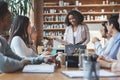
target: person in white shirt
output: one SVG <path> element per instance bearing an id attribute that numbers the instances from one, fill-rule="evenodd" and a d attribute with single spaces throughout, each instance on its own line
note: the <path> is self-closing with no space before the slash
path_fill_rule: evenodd
<path id="1" fill-rule="evenodd" d="M 75 10 L 71 10 L 67 15 L 65 21 L 66 27 L 64 35 L 64 39 L 62 42 L 61 40 L 56 37 L 57 36 L 52 36 L 49 38 L 54 39 L 57 41 L 62 43 L 62 45 L 64 40 L 64 44 L 64 45 L 71 44 L 76 45 L 74 44 L 87 45 L 89 43 L 90 39 L 90 35 L 88 27 L 83 21 L 84 21 L 84 17 L 79 11 Z"/>
<path id="2" fill-rule="evenodd" d="M 28 17 L 24 16 L 20 16 L 22 15 L 18 16 L 14 19 L 14 20 L 11 26 L 10 32 L 9 43 L 11 48 L 13 52 L 17 54 L 18 56 L 26 58 L 25 57 L 27 58 L 28 57 L 37 57 L 38 55 L 36 51 L 35 51 L 31 45 L 31 37 L 30 39 L 31 35 L 31 25 Z M 43 55 L 47 54 L 50 52 L 48 51 L 44 52 L 43 51 Z"/>
<path id="3" fill-rule="evenodd" d="M 31 49 L 33 48 L 30 48 L 31 43 L 29 39 L 30 39 L 30 35 L 28 34 L 31 34 L 31 27 L 30 22 L 28 17 L 24 16 L 17 16 L 13 22 L 11 26 L 11 31 L 10 29 L 11 33 L 10 31 L 11 35 L 10 33 L 9 43 L 11 48 L 13 52 L 17 54 L 18 56 L 23 57 L 37 57 L 37 53 L 36 53 Z"/>

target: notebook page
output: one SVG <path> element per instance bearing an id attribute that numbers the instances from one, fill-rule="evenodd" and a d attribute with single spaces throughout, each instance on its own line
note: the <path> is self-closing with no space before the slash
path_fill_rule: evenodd
<path id="1" fill-rule="evenodd" d="M 55 64 L 39 64 L 37 65 L 27 65 L 23 68 L 22 72 L 30 72 L 28 73 L 32 72 L 31 73 L 35 72 L 38 73 L 36 72 L 41 73 L 53 73 L 55 70 Z"/>

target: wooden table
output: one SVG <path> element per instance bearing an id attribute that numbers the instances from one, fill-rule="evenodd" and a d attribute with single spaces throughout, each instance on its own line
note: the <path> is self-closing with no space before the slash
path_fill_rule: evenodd
<path id="1" fill-rule="evenodd" d="M 64 76 L 66 75 L 61 74 L 62 69 L 63 70 L 67 70 L 64 68 L 61 68 L 57 69 L 54 73 L 50 74 L 46 74 L 36 73 L 23 73 L 20 71 L 13 73 L 6 73 L 0 74 L 0 80 L 83 80 L 83 78 L 71 78 Z M 108 77 L 106 78 L 100 78 L 100 80 L 120 80 L 120 77 Z M 74 68 L 70 68 L 72 69 L 68 69 L 71 70 L 76 70 Z M 120 74 L 119 72 L 118 74 Z"/>

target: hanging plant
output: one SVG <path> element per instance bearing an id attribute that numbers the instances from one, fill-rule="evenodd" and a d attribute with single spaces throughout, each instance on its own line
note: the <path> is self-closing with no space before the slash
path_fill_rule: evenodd
<path id="1" fill-rule="evenodd" d="M 32 0 L 0 0 L 0 1 L 4 1 L 8 2 L 9 6 L 9 10 L 10 10 L 12 14 L 12 18 L 14 18 L 19 15 L 22 15 L 29 16 L 31 8 L 33 10 L 32 4 Z M 6 31 L 1 34 L 7 41 L 9 36 L 9 31 Z"/>
<path id="2" fill-rule="evenodd" d="M 19 15 L 23 15 L 28 16 L 30 14 L 30 10 L 33 9 L 32 4 L 32 0 L 3 0 L 6 1 L 9 3 L 9 8 L 12 14 L 13 18 Z"/>

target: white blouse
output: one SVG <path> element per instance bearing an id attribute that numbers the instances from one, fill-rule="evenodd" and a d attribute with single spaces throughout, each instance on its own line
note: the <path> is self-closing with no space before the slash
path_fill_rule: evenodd
<path id="1" fill-rule="evenodd" d="M 72 26 L 66 27 L 64 35 L 64 41 L 68 42 L 69 43 L 74 44 L 73 38 L 73 34 L 76 35 L 75 38 L 75 44 L 80 43 L 82 43 L 84 45 L 88 44 L 90 40 L 90 35 L 89 30 L 87 25 L 83 24 L 84 25 L 78 25 L 78 27 L 76 33 L 73 33 Z"/>
<path id="2" fill-rule="evenodd" d="M 23 41 L 21 37 L 17 36 L 13 37 L 13 38 L 11 42 L 11 45 L 10 46 L 13 52 L 17 54 L 18 56 L 23 57 L 37 57 L 37 53 L 36 53 L 30 48 L 28 48 L 24 41 Z"/>

